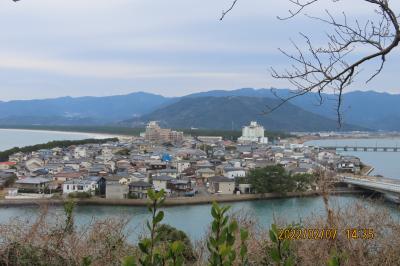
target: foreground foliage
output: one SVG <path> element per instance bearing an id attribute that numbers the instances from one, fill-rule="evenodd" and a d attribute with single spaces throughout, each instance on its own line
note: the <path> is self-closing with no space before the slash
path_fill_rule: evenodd
<path id="1" fill-rule="evenodd" d="M 74 220 L 75 202 L 70 199 L 64 204 L 64 215 L 56 217 L 50 208 L 43 208 L 40 214 L 34 222 L 15 219 L 8 224 L 0 224 L 0 265 L 73 265 L 122 265 L 126 266 L 141 265 L 153 266 L 158 265 L 209 265 L 213 266 L 248 265 L 328 265 L 332 266 L 347 265 L 399 265 L 400 255 L 398 251 L 400 230 L 400 223 L 383 208 L 379 208 L 380 203 L 374 202 L 375 208 L 368 202 L 360 202 L 342 209 L 332 207 L 332 215 L 329 219 L 324 215 L 314 215 L 295 224 L 291 223 L 280 217 L 275 217 L 275 223 L 268 229 L 261 227 L 252 215 L 243 211 L 235 212 L 230 211 L 229 206 L 220 206 L 214 202 L 211 209 L 212 222 L 204 239 L 193 244 L 185 233 L 163 223 L 165 213 L 160 208 L 165 198 L 164 191 L 156 192 L 149 190 L 149 209 L 150 218 L 146 225 L 146 229 L 138 244 L 134 246 L 128 242 L 127 225 L 128 219 L 123 217 L 94 220 L 88 225 L 78 227 Z M 337 228 L 338 233 L 334 240 L 282 239 L 281 230 L 315 228 Z M 349 239 L 344 231 L 355 226 L 373 229 L 375 238 L 369 240 Z"/>

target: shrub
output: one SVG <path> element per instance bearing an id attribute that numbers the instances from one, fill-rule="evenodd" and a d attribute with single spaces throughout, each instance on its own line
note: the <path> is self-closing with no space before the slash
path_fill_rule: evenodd
<path id="1" fill-rule="evenodd" d="M 73 193 L 69 193 L 68 196 L 70 198 L 79 198 L 83 199 L 84 198 L 91 198 L 92 196 L 93 195 L 89 192 L 71 192 Z"/>

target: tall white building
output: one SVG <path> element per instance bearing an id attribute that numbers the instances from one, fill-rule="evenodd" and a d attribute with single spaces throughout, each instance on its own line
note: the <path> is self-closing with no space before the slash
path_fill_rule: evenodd
<path id="1" fill-rule="evenodd" d="M 240 142 L 253 142 L 264 143 L 268 143 L 268 138 L 264 136 L 264 127 L 260 125 L 256 122 L 252 121 L 249 126 L 246 126 L 242 128 L 242 136 L 237 140 Z"/>

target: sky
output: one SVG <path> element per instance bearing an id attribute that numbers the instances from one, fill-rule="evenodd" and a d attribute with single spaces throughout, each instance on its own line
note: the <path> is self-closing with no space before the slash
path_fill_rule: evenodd
<path id="1" fill-rule="evenodd" d="M 283 69 L 291 64 L 277 49 L 291 50 L 290 39 L 295 40 L 304 49 L 299 32 L 307 33 L 315 43 L 323 44 L 327 27 L 302 15 L 290 20 L 282 21 L 277 19 L 277 15 L 286 16 L 291 5 L 288 0 L 239 0 L 236 6 L 223 21 L 219 20 L 222 10 L 226 10 L 231 4 L 230 0 L 50 0 L 22 0 L 16 3 L 10 0 L 1 0 L 0 5 L 0 100 L 51 98 L 65 96 L 100 96 L 121 94 L 142 91 L 169 96 L 180 96 L 195 92 L 217 89 L 231 90 L 245 87 L 262 88 L 293 88 L 285 81 L 279 81 L 272 78 L 269 71 L 271 67 Z M 360 77 L 360 82 L 355 83 L 349 90 L 373 90 L 392 93 L 400 93 L 398 74 L 400 55 L 397 50 L 388 60 L 383 73 L 366 85 L 364 75 L 376 69 L 376 61 L 367 65 Z M 307 14 L 323 17 L 325 8 L 337 15 L 344 9 L 350 18 L 364 19 L 373 16 L 373 8 L 362 0 L 343 1 L 334 4 L 331 0 L 321 0 L 319 4 L 307 9 Z M 392 1 L 396 9 L 400 13 L 400 2 Z"/>

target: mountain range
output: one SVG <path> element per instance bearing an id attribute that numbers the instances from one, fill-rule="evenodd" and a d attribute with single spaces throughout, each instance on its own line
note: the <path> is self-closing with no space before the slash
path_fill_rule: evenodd
<path id="1" fill-rule="evenodd" d="M 273 112 L 264 114 L 268 110 L 267 106 L 275 106 L 281 102 L 270 89 L 259 89 L 246 88 L 231 91 L 217 90 L 192 94 L 182 97 L 169 97 L 148 93 L 140 92 L 123 95 L 100 97 L 67 97 L 39 100 L 25 100 L 0 102 L 0 125 L 87 125 L 113 125 L 141 127 L 150 120 L 158 120 L 162 125 L 174 128 L 188 128 L 192 127 L 210 129 L 238 129 L 254 120 L 264 125 L 267 130 L 280 131 L 315 131 L 338 130 L 336 107 L 337 102 L 334 96 L 330 94 L 321 94 L 322 104 L 319 95 L 312 93 L 295 98 Z M 400 131 L 400 94 L 379 93 L 372 91 L 355 91 L 344 94 L 344 99 L 342 107 L 342 116 L 345 122 L 339 130 L 381 130 Z M 294 93 L 290 90 L 280 89 L 275 93 L 284 98 Z"/>

